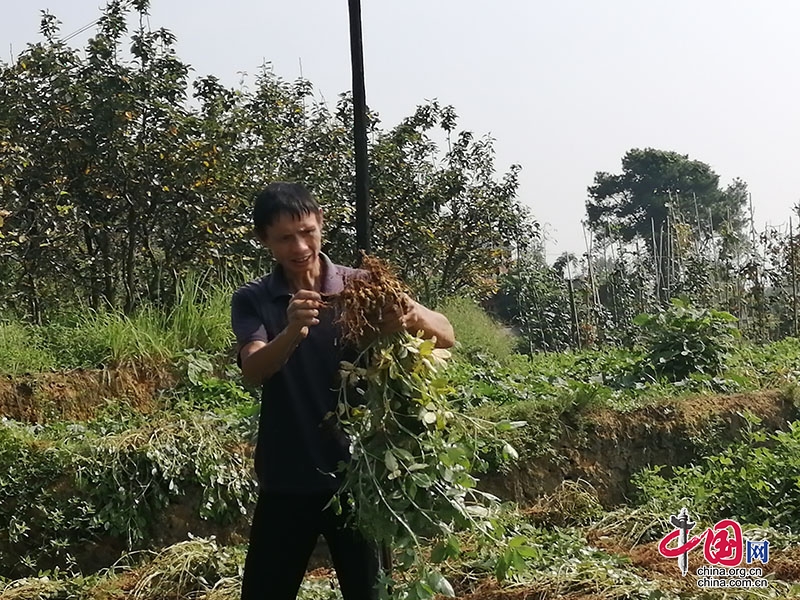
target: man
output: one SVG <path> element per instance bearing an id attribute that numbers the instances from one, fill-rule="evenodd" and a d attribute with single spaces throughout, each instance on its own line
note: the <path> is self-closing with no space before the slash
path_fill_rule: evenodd
<path id="1" fill-rule="evenodd" d="M 378 564 L 376 548 L 345 523 L 346 514 L 337 515 L 332 508 L 325 508 L 339 484 L 335 473 L 339 462 L 349 460 L 346 442 L 323 424 L 326 415 L 336 407 L 335 377 L 344 353 L 330 310 L 324 310 L 323 297 L 341 292 L 347 279 L 359 275 L 357 270 L 334 264 L 321 250 L 322 210 L 306 189 L 298 183 L 272 183 L 256 197 L 253 216 L 255 232 L 262 245 L 270 250 L 277 265 L 271 274 L 237 289 L 232 300 L 232 326 L 238 343 L 238 360 L 245 380 L 262 386 L 261 412 L 255 462 L 259 494 L 252 525 L 242 587 L 243 600 L 294 600 L 319 534 L 325 535 L 345 600 L 375 599 Z M 381 325 L 384 332 L 406 329 L 436 338 L 438 347 L 451 347 L 454 342 L 453 329 L 445 316 L 409 299 L 406 310 L 396 307 Z"/>

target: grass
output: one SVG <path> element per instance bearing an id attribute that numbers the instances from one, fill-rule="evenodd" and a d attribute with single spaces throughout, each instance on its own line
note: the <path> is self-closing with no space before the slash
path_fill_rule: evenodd
<path id="1" fill-rule="evenodd" d="M 48 370 L 54 367 L 56 363 L 56 359 L 52 350 L 48 348 L 40 329 L 17 322 L 0 322 L 0 373 L 16 374 L 24 372 L 36 372 Z"/>
<path id="2" fill-rule="evenodd" d="M 516 341 L 514 335 L 488 314 L 471 299 L 455 297 L 446 300 L 438 309 L 450 320 L 456 335 L 458 351 L 465 357 L 471 359 L 479 359 L 487 356 L 501 363 L 508 361 L 515 352 Z"/>
<path id="3" fill-rule="evenodd" d="M 229 286 L 208 284 L 202 276 L 190 275 L 179 283 L 176 304 L 171 310 L 165 311 L 155 306 L 145 305 L 129 316 L 115 310 L 86 311 L 62 315 L 46 325 L 38 326 L 12 321 L 0 322 L 0 373 L 15 374 L 86 367 L 100 367 L 127 361 L 171 362 L 186 349 L 193 348 L 212 354 L 221 354 L 228 351 L 233 341 L 230 326 L 230 299 L 233 289 Z"/>

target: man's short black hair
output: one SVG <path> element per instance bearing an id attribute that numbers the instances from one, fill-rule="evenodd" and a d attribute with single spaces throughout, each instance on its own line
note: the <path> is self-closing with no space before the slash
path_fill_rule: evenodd
<path id="1" fill-rule="evenodd" d="M 320 215 L 320 206 L 307 189 L 301 183 L 287 182 L 273 182 L 255 196 L 253 214 L 253 220 L 256 233 L 260 236 L 264 236 L 267 227 L 273 224 L 280 214 L 288 214 L 295 218 L 301 218 L 306 215 L 312 213 L 316 215 Z"/>

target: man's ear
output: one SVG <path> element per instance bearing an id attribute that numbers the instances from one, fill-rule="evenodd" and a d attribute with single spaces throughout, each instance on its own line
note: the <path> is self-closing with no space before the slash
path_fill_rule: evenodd
<path id="1" fill-rule="evenodd" d="M 323 210 L 320 206 L 317 216 L 320 229 L 322 229 L 323 221 Z"/>
<path id="2" fill-rule="evenodd" d="M 254 237 L 263 248 L 269 249 L 267 242 L 267 238 L 266 231 L 262 231 L 254 227 Z"/>

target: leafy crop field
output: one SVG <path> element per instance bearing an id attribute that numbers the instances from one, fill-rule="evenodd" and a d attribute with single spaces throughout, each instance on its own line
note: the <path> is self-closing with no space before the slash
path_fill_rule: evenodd
<path id="1" fill-rule="evenodd" d="M 800 597 L 800 488 L 800 428 L 797 409 L 800 341 L 790 339 L 757 348 L 734 337 L 712 357 L 699 357 L 706 369 L 683 371 L 671 378 L 669 361 L 652 360 L 653 347 L 526 355 L 515 353 L 515 338 L 469 301 L 451 300 L 442 308 L 455 324 L 460 343 L 446 373 L 448 403 L 461 413 L 489 421 L 528 422 L 526 427 L 500 432 L 520 458 L 511 464 L 487 450 L 482 471 L 474 473 L 480 489 L 496 495 L 502 503 L 479 518 L 492 529 L 496 545 L 481 543 L 473 534 L 455 531 L 446 541 L 424 547 L 425 559 L 448 582 L 457 598 L 472 599 L 572 598 L 577 599 L 766 598 Z M 237 599 L 255 487 L 252 470 L 252 450 L 258 407 L 254 391 L 243 387 L 232 365 L 223 295 L 212 290 L 188 297 L 167 315 L 146 311 L 129 318 L 96 312 L 42 327 L 7 321 L 0 326 L 2 376 L 0 387 L 0 597 L 12 599 Z M 696 570 L 705 564 L 700 549 L 688 555 L 688 574 L 683 576 L 676 560 L 660 556 L 657 542 L 672 530 L 669 518 L 686 506 L 699 533 L 725 517 L 741 523 L 744 540 L 770 540 L 769 559 L 762 567 L 767 588 L 710 590 L 699 587 Z M 301 594 L 304 599 L 334 599 L 340 597 L 323 543 L 315 553 Z M 408 597 L 428 598 L 446 589 L 432 576 L 416 583 Z M 663 357 L 669 345 L 656 347 Z"/>

